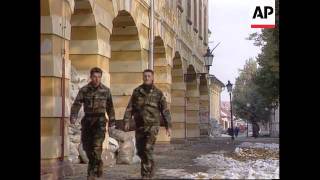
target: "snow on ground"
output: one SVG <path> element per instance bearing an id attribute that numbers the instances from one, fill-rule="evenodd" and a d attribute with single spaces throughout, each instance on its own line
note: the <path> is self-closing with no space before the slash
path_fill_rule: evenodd
<path id="1" fill-rule="evenodd" d="M 240 161 L 226 156 L 221 153 L 213 152 L 209 154 L 203 155 L 193 160 L 197 166 L 205 166 L 209 168 L 207 172 L 203 172 L 189 173 L 182 169 L 159 169 L 158 173 L 168 176 L 180 178 L 205 179 L 211 178 L 214 179 L 279 179 L 279 159 L 270 158 Z M 271 151 L 279 151 L 279 144 L 274 144 L 254 143 L 244 142 L 236 148 L 236 152 L 235 153 L 243 151 L 246 149 L 263 149 Z"/>
<path id="2" fill-rule="evenodd" d="M 232 137 L 229 135 L 225 134 L 221 134 L 221 137 Z"/>
<path id="3" fill-rule="evenodd" d="M 251 160 L 243 162 L 227 157 L 222 154 L 206 154 L 208 155 L 203 155 L 199 157 L 194 160 L 197 165 L 205 166 L 209 167 L 208 174 L 208 178 L 217 177 L 217 178 L 226 179 L 275 179 L 279 178 L 279 160 Z"/>
<path id="4" fill-rule="evenodd" d="M 269 144 L 261 143 L 257 143 L 243 142 L 243 143 L 238 146 L 238 147 L 243 148 L 260 148 L 272 150 L 279 151 L 279 144 L 273 143 Z"/>
<path id="5" fill-rule="evenodd" d="M 183 169 L 168 169 L 160 168 L 157 173 L 163 175 L 173 177 L 185 179 L 208 179 L 210 174 L 202 172 L 193 173 L 191 174 L 187 172 Z"/>

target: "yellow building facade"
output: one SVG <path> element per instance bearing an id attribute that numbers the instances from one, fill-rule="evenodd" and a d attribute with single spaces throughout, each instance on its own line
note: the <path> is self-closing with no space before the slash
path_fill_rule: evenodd
<path id="1" fill-rule="evenodd" d="M 41 0 L 41 149 L 41 173 L 60 172 L 55 177 L 68 172 L 59 169 L 68 163 L 64 159 L 68 156 L 69 148 L 68 125 L 70 109 L 70 80 L 72 79 L 71 68 L 75 69 L 89 79 L 89 70 L 93 67 L 100 67 L 103 71 L 103 83 L 111 88 L 117 121 L 122 120 L 125 110 L 133 89 L 142 83 L 142 71 L 147 68 L 150 56 L 150 37 L 153 37 L 153 57 L 155 76 L 155 85 L 163 91 L 167 99 L 172 116 L 172 138 L 196 138 L 205 133 L 205 123 L 202 123 L 202 119 L 208 118 L 210 110 L 210 88 L 208 83 L 207 68 L 204 64 L 204 55 L 208 46 L 208 0 L 154 0 L 153 36 L 150 35 L 151 22 L 150 15 L 150 0 Z M 170 138 L 165 135 L 164 127 L 161 127 L 157 142 L 170 142 Z M 212 104 L 211 108 L 217 105 Z"/>
<path id="2" fill-rule="evenodd" d="M 210 77 L 210 94 L 209 92 L 210 98 L 210 118 L 212 118 L 216 120 L 221 124 L 221 117 L 220 113 L 221 109 L 221 92 L 224 90 L 225 86 L 222 82 L 213 75 L 209 75 Z"/>

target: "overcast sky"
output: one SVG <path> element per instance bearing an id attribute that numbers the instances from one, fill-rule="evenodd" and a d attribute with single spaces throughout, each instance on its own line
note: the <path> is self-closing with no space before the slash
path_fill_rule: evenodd
<path id="1" fill-rule="evenodd" d="M 212 33 L 208 41 L 213 41 L 213 43 L 208 43 L 211 49 L 218 43 L 221 41 L 220 45 L 214 50 L 214 58 L 213 63 L 210 69 L 210 74 L 214 75 L 225 84 L 226 84 L 229 79 L 233 85 L 239 73 L 238 70 L 243 68 L 246 60 L 251 57 L 256 57 L 260 52 L 260 48 L 253 45 L 253 41 L 245 40 L 252 32 L 261 32 L 260 29 L 251 29 L 250 24 L 251 16 L 249 12 L 250 4 L 255 1 L 249 0 L 209 0 L 209 6 L 208 10 L 209 20 L 209 28 Z M 226 89 L 221 93 L 221 101 L 229 101 L 229 96 Z"/>

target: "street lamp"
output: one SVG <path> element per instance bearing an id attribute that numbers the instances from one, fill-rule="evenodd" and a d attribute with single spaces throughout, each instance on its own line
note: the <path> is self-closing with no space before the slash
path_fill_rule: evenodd
<path id="1" fill-rule="evenodd" d="M 249 137 L 248 134 L 249 130 L 248 125 L 248 118 L 247 121 L 247 137 Z M 252 104 L 248 103 L 246 105 L 248 108 L 249 109 L 251 105 Z"/>
<path id="2" fill-rule="evenodd" d="M 230 104 L 231 118 L 231 126 L 232 132 L 231 130 L 232 134 L 232 137 L 231 137 L 233 141 L 234 139 L 233 125 L 233 121 L 232 106 L 232 100 L 231 95 L 232 91 L 232 87 L 233 83 L 232 85 L 228 79 L 228 83 L 226 85 L 228 91 L 230 96 Z"/>
<path id="3" fill-rule="evenodd" d="M 272 106 L 274 114 L 274 122 L 275 120 L 275 111 L 277 106 L 277 102 L 272 102 Z"/>
<path id="4" fill-rule="evenodd" d="M 270 134 L 271 130 L 271 127 L 272 125 L 270 121 L 269 121 L 268 125 L 269 124 L 268 130 L 269 128 L 269 136 L 271 133 Z M 267 112 L 269 112 L 269 108 L 267 107 L 266 107 L 263 109 Z M 267 117 L 269 118 L 271 117 Z M 271 119 L 269 119 L 269 120 L 270 120 Z"/>
<path id="5" fill-rule="evenodd" d="M 275 123 L 275 115 L 277 104 L 277 102 L 272 102 L 272 106 L 271 106 L 273 110 L 273 122 L 270 123 L 271 127 L 270 126 L 271 131 L 270 136 L 273 136 L 274 133 L 272 133 L 273 131 L 272 127 L 273 129 L 272 124 Z"/>
<path id="6" fill-rule="evenodd" d="M 204 62 L 206 67 L 207 67 L 209 73 L 210 66 L 212 66 L 213 59 L 214 55 L 213 55 L 211 51 L 210 53 L 210 48 L 208 46 L 206 54 L 204 56 Z"/>

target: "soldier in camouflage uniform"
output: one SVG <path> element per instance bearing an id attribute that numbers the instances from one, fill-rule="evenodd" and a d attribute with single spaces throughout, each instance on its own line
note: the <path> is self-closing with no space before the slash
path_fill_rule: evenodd
<path id="1" fill-rule="evenodd" d="M 138 156 L 141 158 L 141 174 L 142 178 L 152 178 L 154 175 L 154 170 L 153 149 L 160 126 L 160 119 L 162 115 L 166 129 L 166 132 L 169 137 L 171 134 L 171 118 L 169 110 L 167 106 L 166 99 L 162 91 L 155 87 L 153 83 L 154 72 L 148 69 L 143 72 L 143 79 L 144 83 L 135 89 L 134 90 L 125 112 L 124 119 L 126 132 L 129 128 L 129 121 L 133 116 L 135 121 L 136 129 L 136 144 Z"/>
<path id="2" fill-rule="evenodd" d="M 115 124 L 115 114 L 110 89 L 101 83 L 102 70 L 99 68 L 92 68 L 90 74 L 91 82 L 86 85 L 80 89 L 78 94 L 71 108 L 71 113 L 70 118 L 71 124 L 74 124 L 77 118 L 78 113 L 83 103 L 85 115 L 81 122 L 81 139 L 83 146 L 83 148 L 86 153 L 89 160 L 88 171 L 88 179 L 91 180 L 102 176 L 103 168 L 103 163 L 101 159 L 102 149 L 102 145 L 105 138 L 107 120 L 105 114 L 107 112 L 109 119 L 109 127 L 114 126 Z"/>

